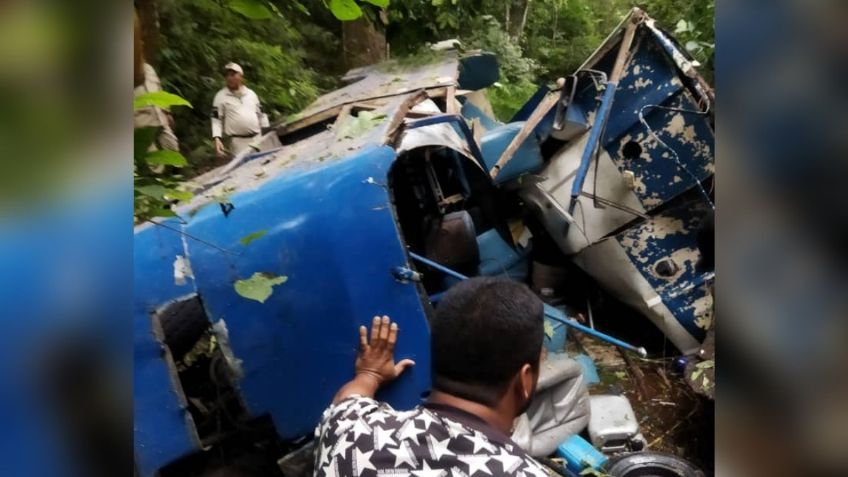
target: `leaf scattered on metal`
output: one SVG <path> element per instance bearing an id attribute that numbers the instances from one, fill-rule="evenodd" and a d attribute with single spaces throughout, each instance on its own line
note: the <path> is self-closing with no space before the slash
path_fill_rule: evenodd
<path id="1" fill-rule="evenodd" d="M 283 276 L 277 276 L 272 274 L 261 272 L 255 272 L 249 279 L 237 280 L 234 284 L 235 291 L 242 297 L 264 303 L 273 293 L 273 287 L 285 283 L 289 277 Z"/>
<path id="2" fill-rule="evenodd" d="M 336 136 L 338 140 L 356 138 L 375 127 L 382 122 L 386 121 L 387 117 L 385 113 L 376 113 L 369 111 L 360 111 L 357 116 L 349 116 L 342 122 Z"/>
<path id="3" fill-rule="evenodd" d="M 544 331 L 545 335 L 549 338 L 553 338 L 554 332 L 553 326 L 549 321 L 545 320 L 544 323 Z"/>
<path id="4" fill-rule="evenodd" d="M 261 230 L 254 232 L 243 237 L 238 241 L 244 246 L 246 246 L 253 241 L 262 237 L 267 234 L 267 230 Z"/>

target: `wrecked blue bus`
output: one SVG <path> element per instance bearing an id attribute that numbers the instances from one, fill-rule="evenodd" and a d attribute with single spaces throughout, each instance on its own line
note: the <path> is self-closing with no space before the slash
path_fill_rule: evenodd
<path id="1" fill-rule="evenodd" d="M 530 284 L 539 270 L 557 260 L 578 266 L 605 291 L 652 321 L 683 354 L 695 352 L 711 324 L 713 271 L 698 243 L 699 231 L 714 209 L 711 190 L 714 172 L 713 91 L 697 73 L 695 61 L 645 14 L 635 8 L 580 68 L 551 87 L 543 87 L 505 124 L 495 119 L 485 95 L 486 87 L 497 87 L 497 59 L 486 52 L 443 51 L 438 59 L 415 65 L 392 62 L 356 69 L 343 78 L 347 85 L 324 96 L 274 128 L 228 164 L 194 179 L 195 198 L 174 208 L 178 216 L 136 226 L 134 244 L 134 452 L 138 475 L 190 475 L 189 468 L 225 466 L 219 447 L 229 444 L 226 461 L 255 451 L 274 456 L 283 468 L 311 439 L 317 420 L 339 386 L 350 377 L 358 327 L 377 315 L 390 315 L 404 331 L 396 352 L 418 363 L 378 396 L 401 409 L 417 405 L 430 390 L 428 318 L 440 295 L 462 276 L 505 274 Z M 553 259 L 538 260 L 544 248 Z M 543 295 L 551 290 L 533 285 Z"/>

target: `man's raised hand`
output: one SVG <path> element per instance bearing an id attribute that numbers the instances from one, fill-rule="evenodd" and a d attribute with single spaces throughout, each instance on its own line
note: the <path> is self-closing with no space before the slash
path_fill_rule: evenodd
<path id="1" fill-rule="evenodd" d="M 359 330 L 360 336 L 360 345 L 355 367 L 356 375 L 368 376 L 374 378 L 378 384 L 396 379 L 407 368 L 414 365 L 414 361 L 407 359 L 402 360 L 396 364 L 394 360 L 394 352 L 399 330 L 397 324 L 392 322 L 388 316 L 375 316 L 372 323 L 370 340 L 369 344 L 367 328 L 362 325 Z"/>

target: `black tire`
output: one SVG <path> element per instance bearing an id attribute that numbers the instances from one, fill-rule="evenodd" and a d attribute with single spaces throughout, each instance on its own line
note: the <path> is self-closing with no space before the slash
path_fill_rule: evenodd
<path id="1" fill-rule="evenodd" d="M 198 295 L 194 297 L 173 303 L 159 313 L 159 318 L 164 336 L 165 343 L 169 348 L 174 359 L 178 361 L 188 352 L 210 327 L 202 302 Z"/>
<path id="2" fill-rule="evenodd" d="M 704 473 L 682 458 L 669 454 L 654 452 L 637 452 L 610 459 L 604 466 L 604 471 L 613 477 L 705 477 Z"/>

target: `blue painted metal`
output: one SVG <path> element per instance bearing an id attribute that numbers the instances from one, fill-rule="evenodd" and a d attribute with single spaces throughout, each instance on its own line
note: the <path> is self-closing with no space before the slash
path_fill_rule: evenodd
<path id="1" fill-rule="evenodd" d="M 458 87 L 462 89 L 471 90 L 478 90 L 489 87 L 499 79 L 499 63 L 497 58 L 494 54 L 485 52 L 478 54 L 464 57 L 460 59 L 459 75 L 457 81 Z"/>
<path id="2" fill-rule="evenodd" d="M 519 147 L 512 158 L 500 171 L 495 181 L 497 185 L 517 178 L 523 174 L 537 171 L 543 167 L 543 160 L 537 138 L 531 134 Z M 492 169 L 504 151 L 524 126 L 523 122 L 505 124 L 504 125 L 488 131 L 483 135 L 481 143 L 482 156 L 485 162 L 486 170 Z"/>
<path id="3" fill-rule="evenodd" d="M 583 378 L 585 383 L 590 385 L 600 383 L 600 378 L 598 374 L 597 368 L 592 358 L 585 354 L 578 354 L 572 358 L 580 364 L 583 372 Z"/>
<path id="4" fill-rule="evenodd" d="M 587 441 L 578 435 L 574 434 L 557 447 L 557 454 L 565 460 L 567 469 L 579 475 L 587 468 L 598 470 L 608 459 L 605 455 L 595 448 Z"/>
<path id="5" fill-rule="evenodd" d="M 491 130 L 504 124 L 489 116 L 469 101 L 465 101 L 460 111 L 462 116 L 467 119 L 479 119 L 482 126 L 485 130 Z"/>
<path id="6" fill-rule="evenodd" d="M 567 334 L 567 327 L 564 323 L 552 320 L 546 317 L 545 320 L 551 328 L 552 332 L 549 336 L 546 332 L 543 343 L 549 353 L 562 353 L 565 349 Z"/>
<path id="7" fill-rule="evenodd" d="M 479 274 L 488 276 L 504 275 L 522 282 L 526 281 L 529 271 L 527 257 L 530 252 L 530 247 L 513 247 L 502 238 L 496 229 L 490 229 L 477 237 L 478 246 L 480 257 Z"/>
<path id="8" fill-rule="evenodd" d="M 395 267 L 410 267 L 393 215 L 389 193 L 384 184 L 396 153 L 389 147 L 371 147 L 351 157 L 325 163 L 323 168 L 294 170 L 265 182 L 261 188 L 236 193 L 229 198 L 236 208 L 226 217 L 215 207 L 203 207 L 183 225 L 177 225 L 184 233 L 214 244 L 215 248 L 166 229 L 146 227 L 136 232 L 136 456 L 144 465 L 144 475 L 194 447 L 157 344 L 150 339 L 149 313 L 157 304 L 193 290 L 201 296 L 211 321 L 225 320 L 234 356 L 242 361 L 243 377 L 236 383 L 250 415 L 270 414 L 282 439 L 291 439 L 310 434 L 337 389 L 350 378 L 357 345 L 357 329 L 376 315 L 389 315 L 405 330 L 398 344 L 397 356 L 413 358 L 418 365 L 382 391 L 378 397 L 404 409 L 415 406 L 430 387 L 429 338 L 426 316 L 414 283 L 399 283 L 392 274 Z M 257 272 L 288 276 L 288 282 L 277 287 L 264 304 L 237 295 L 232 284 Z M 173 263 L 176 253 L 189 256 L 195 280 L 184 287 L 173 286 Z M 239 238 L 263 229 L 267 234 L 244 247 Z"/>
<path id="9" fill-rule="evenodd" d="M 694 338 L 699 341 L 705 337 L 707 322 L 703 321 L 703 312 L 712 308 L 711 294 L 709 289 L 714 280 L 714 270 L 701 268 L 698 263 L 700 256 L 698 249 L 696 232 L 707 212 L 708 205 L 695 199 L 664 211 L 648 221 L 639 224 L 618 234 L 615 238 L 625 251 L 633 264 L 656 292 L 675 317 Z M 656 270 L 656 265 L 661 260 L 672 260 L 680 270 L 671 277 L 661 277 Z"/>
<path id="10" fill-rule="evenodd" d="M 571 192 L 571 200 L 568 208 L 569 214 L 573 214 L 574 208 L 576 204 L 575 200 L 581 193 L 588 169 L 593 159 L 606 122 L 617 86 L 616 82 L 608 82 L 599 107 L 598 108 L 595 121 L 592 127 L 588 141 L 582 155 L 581 160 Z"/>
<path id="11" fill-rule="evenodd" d="M 177 256 L 185 256 L 186 252 L 180 235 L 172 230 L 146 223 L 135 234 L 133 256 L 134 278 L 133 335 L 134 357 L 133 364 L 134 396 L 134 437 L 138 470 L 142 476 L 151 475 L 163 465 L 201 448 L 180 387 L 175 386 L 176 379 L 175 372 L 164 358 L 163 344 L 153 335 L 152 316 L 161 307 L 167 303 L 196 292 L 194 281 L 190 277 L 183 286 L 175 284 L 173 263 Z M 175 218 L 161 221 L 179 230 L 180 224 Z"/>
<path id="12" fill-rule="evenodd" d="M 481 166 L 485 167 L 483 155 L 478 146 L 468 125 L 462 116 L 455 114 L 439 114 L 409 122 L 406 126 L 407 129 L 415 129 L 436 124 L 451 123 L 464 135 L 472 154 Z"/>

